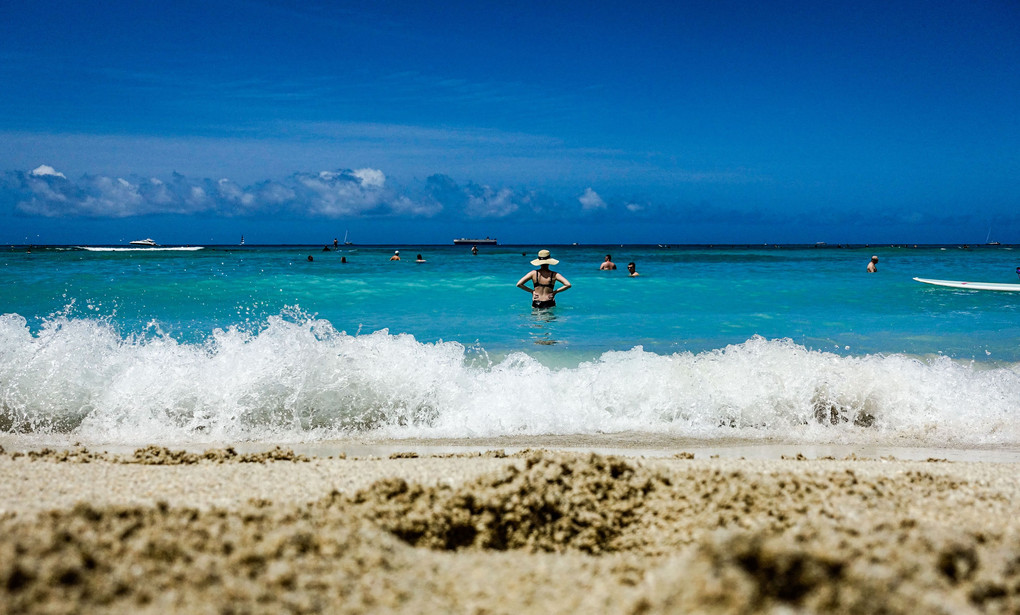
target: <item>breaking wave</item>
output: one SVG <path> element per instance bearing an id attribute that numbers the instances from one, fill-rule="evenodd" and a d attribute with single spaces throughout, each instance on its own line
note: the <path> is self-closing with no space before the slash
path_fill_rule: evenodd
<path id="1" fill-rule="evenodd" d="M 181 343 L 152 325 L 146 333 L 122 336 L 111 320 L 53 316 L 34 332 L 18 314 L 0 315 L 0 433 L 66 434 L 106 442 L 311 441 L 359 435 L 394 437 L 487 437 L 507 435 L 588 434 L 633 431 L 708 439 L 732 437 L 799 443 L 880 443 L 911 446 L 1017 445 L 1020 441 L 1020 364 L 991 364 L 902 355 L 841 356 L 806 348 L 788 340 L 754 337 L 743 343 L 701 353 L 656 354 L 639 348 L 605 353 L 569 366 L 553 367 L 522 351 L 497 358 L 455 342 L 420 343 L 413 336 L 382 331 L 351 336 L 328 323 L 293 309 L 270 318 L 255 330 L 234 327 L 216 330 L 202 343 Z"/>

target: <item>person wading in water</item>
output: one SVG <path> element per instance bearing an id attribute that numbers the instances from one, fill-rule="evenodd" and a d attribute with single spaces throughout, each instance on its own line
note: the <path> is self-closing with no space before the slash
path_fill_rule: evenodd
<path id="1" fill-rule="evenodd" d="M 551 258 L 549 250 L 539 250 L 537 259 L 530 261 L 534 265 L 539 266 L 539 269 L 531 271 L 519 280 L 517 287 L 532 294 L 532 308 L 549 308 L 556 306 L 555 295 L 570 288 L 571 284 L 564 276 L 549 269 L 549 265 L 556 265 L 560 261 Z M 562 287 L 555 290 L 555 282 L 560 282 Z M 533 287 L 525 286 L 528 281 L 532 281 Z"/>

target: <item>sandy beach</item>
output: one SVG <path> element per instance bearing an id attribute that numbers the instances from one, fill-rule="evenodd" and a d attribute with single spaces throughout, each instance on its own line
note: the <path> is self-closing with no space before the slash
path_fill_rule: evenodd
<path id="1" fill-rule="evenodd" d="M 251 454 L 222 449 L 190 453 L 152 447 L 126 454 L 75 450 L 0 453 L 0 611 L 12 613 L 134 612 L 229 613 L 255 612 L 660 613 L 672 612 L 1013 613 L 1020 611 L 1020 496 L 1015 463 L 845 458 L 727 459 L 679 453 L 671 457 L 618 456 L 543 450 L 445 455 L 393 454 L 385 458 L 311 457 L 280 448 Z"/>

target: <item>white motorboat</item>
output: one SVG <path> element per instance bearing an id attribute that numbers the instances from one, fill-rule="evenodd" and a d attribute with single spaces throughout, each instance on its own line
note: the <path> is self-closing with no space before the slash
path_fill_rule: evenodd
<path id="1" fill-rule="evenodd" d="M 130 245 L 139 246 L 144 246 L 155 247 L 159 245 L 151 238 L 147 238 L 143 240 L 139 240 L 129 241 Z"/>

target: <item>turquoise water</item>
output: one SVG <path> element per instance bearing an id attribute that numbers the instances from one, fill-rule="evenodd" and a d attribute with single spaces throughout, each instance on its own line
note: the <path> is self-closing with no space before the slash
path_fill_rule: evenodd
<path id="1" fill-rule="evenodd" d="M 574 284 L 552 311 L 531 310 L 530 296 L 515 287 L 539 246 L 483 247 L 477 256 L 462 246 L 351 246 L 324 253 L 321 247 L 270 247 L 94 251 L 73 247 L 0 250 L 0 429 L 12 432 L 69 432 L 114 440 L 316 438 L 358 433 L 403 437 L 586 433 L 632 430 L 710 438 L 738 429 L 740 437 L 783 437 L 805 442 L 870 440 L 1007 444 L 1020 442 L 1013 420 L 1020 398 L 1020 293 L 966 291 L 920 285 L 912 277 L 1016 283 L 1020 253 L 1009 247 L 886 247 L 880 248 L 551 246 L 558 270 Z M 598 271 L 605 253 L 612 253 L 619 270 Z M 872 253 L 880 257 L 878 274 L 863 272 Z M 634 260 L 641 277 L 627 278 L 624 264 Z M 403 261 L 387 260 L 399 248 Z"/>
<path id="2" fill-rule="evenodd" d="M 381 330 L 411 334 L 421 341 L 456 341 L 497 353 L 519 350 L 537 351 L 556 363 L 558 355 L 577 359 L 640 345 L 655 352 L 704 351 L 744 341 L 752 337 L 789 338 L 808 347 L 844 354 L 878 353 L 945 354 L 952 357 L 1020 362 L 1020 294 L 956 291 L 917 284 L 912 277 L 1015 282 L 1020 254 L 1010 248 L 962 250 L 958 248 L 804 249 L 557 247 L 558 267 L 575 287 L 559 297 L 559 307 L 548 313 L 532 314 L 528 295 L 513 286 L 528 269 L 537 247 L 488 247 L 475 257 L 464 247 L 403 248 L 404 261 L 389 262 L 393 249 L 356 247 L 329 253 L 310 247 L 210 248 L 192 252 L 156 251 L 95 252 L 52 249 L 0 253 L 4 290 L 0 310 L 25 315 L 33 329 L 52 314 L 107 319 L 123 334 L 143 334 L 158 329 L 184 342 L 202 341 L 217 328 L 259 329 L 270 316 L 297 310 L 330 321 L 336 328 L 351 333 Z M 613 251 L 619 270 L 606 273 L 597 269 L 607 251 Z M 878 275 L 863 274 L 871 253 L 881 256 Z M 623 265 L 634 260 L 641 277 L 627 278 Z M 428 263 L 413 262 L 420 251 Z"/>

